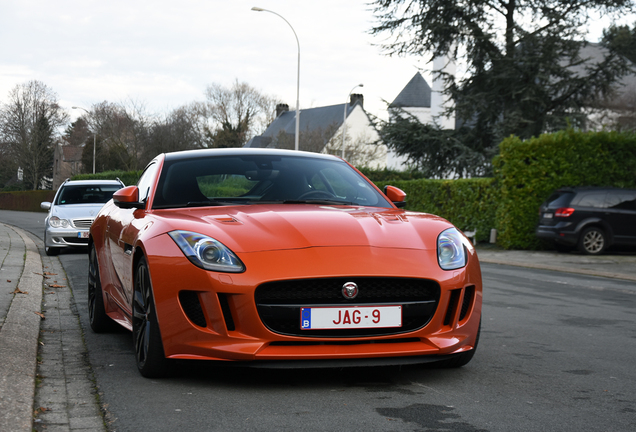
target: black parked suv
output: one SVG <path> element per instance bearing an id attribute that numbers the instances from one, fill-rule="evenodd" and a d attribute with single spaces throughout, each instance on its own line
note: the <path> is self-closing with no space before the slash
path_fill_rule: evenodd
<path id="1" fill-rule="evenodd" d="M 537 237 L 554 241 L 557 250 L 564 251 L 570 250 L 576 247 L 583 253 L 590 254 L 600 254 L 608 247 L 612 245 L 636 245 L 636 190 L 609 188 L 578 187 L 557 189 L 540 207 L 540 220 L 536 230 Z"/>

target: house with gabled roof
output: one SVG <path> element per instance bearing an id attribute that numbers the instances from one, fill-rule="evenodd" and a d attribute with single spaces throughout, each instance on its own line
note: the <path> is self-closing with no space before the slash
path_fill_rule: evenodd
<path id="1" fill-rule="evenodd" d="M 422 76 L 420 72 L 417 72 L 401 91 L 389 106 L 389 114 L 394 113 L 398 110 L 403 110 L 414 116 L 422 123 L 432 123 L 431 106 L 431 96 L 432 90 L 428 83 Z"/>
<path id="2" fill-rule="evenodd" d="M 66 179 L 82 172 L 82 155 L 84 146 L 75 146 L 63 143 L 59 143 L 55 146 L 54 153 L 53 175 L 52 188 L 55 191 Z"/>
<path id="3" fill-rule="evenodd" d="M 345 159 L 354 165 L 368 167 L 374 169 L 385 169 L 387 150 L 385 144 L 379 144 L 379 136 L 363 106 L 363 94 L 352 94 L 349 103 L 305 109 L 300 110 L 299 131 L 300 129 L 299 150 L 332 154 L 342 156 L 343 134 L 345 135 L 344 146 Z M 244 146 L 254 148 L 281 148 L 294 149 L 296 111 L 290 111 L 288 104 L 278 104 L 276 118 L 261 135 L 254 137 Z"/>

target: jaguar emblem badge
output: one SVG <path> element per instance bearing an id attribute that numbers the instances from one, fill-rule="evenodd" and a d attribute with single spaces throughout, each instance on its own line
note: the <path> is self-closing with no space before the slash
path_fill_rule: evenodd
<path id="1" fill-rule="evenodd" d="M 359 290 L 357 284 L 353 282 L 348 282 L 343 285 L 342 290 L 342 294 L 345 299 L 350 300 L 355 299 L 358 294 Z"/>

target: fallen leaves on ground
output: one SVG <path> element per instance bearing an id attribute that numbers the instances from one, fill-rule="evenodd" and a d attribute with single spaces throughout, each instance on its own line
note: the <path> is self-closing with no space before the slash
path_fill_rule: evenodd
<path id="1" fill-rule="evenodd" d="M 34 416 L 36 416 L 44 412 L 51 411 L 51 408 L 41 407 L 40 407 L 34 410 Z"/>
<path id="2" fill-rule="evenodd" d="M 13 294 L 28 294 L 28 292 L 26 291 L 21 291 L 17 286 L 14 291 L 10 293 Z"/>
<path id="3" fill-rule="evenodd" d="M 35 311 L 34 312 L 35 314 L 41 317 L 41 319 L 45 319 L 45 315 L 39 312 Z"/>

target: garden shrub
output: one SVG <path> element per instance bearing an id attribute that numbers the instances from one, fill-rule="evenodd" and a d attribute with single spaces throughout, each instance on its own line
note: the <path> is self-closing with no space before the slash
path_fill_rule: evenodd
<path id="1" fill-rule="evenodd" d="M 543 244 L 535 237 L 534 230 L 538 220 L 538 210 L 540 205 L 555 189 L 566 186 L 595 186 L 632 188 L 636 187 L 636 135 L 632 133 L 606 132 L 581 132 L 570 129 L 555 133 L 543 135 L 523 141 L 516 137 L 509 137 L 500 144 L 499 155 L 494 158 L 493 162 L 495 177 L 500 188 L 496 220 L 498 231 L 498 244 L 507 249 L 531 249 L 540 248 Z"/>
<path id="2" fill-rule="evenodd" d="M 417 180 L 402 180 L 375 182 L 381 190 L 388 184 L 401 188 L 407 195 L 406 199 L 407 203 L 406 209 L 438 215 L 448 220 L 463 231 L 477 231 L 476 240 L 480 242 L 488 241 L 491 229 L 495 226 L 495 217 L 497 198 L 497 189 L 493 178 L 476 178 L 474 179 L 442 180 L 421 179 Z"/>

